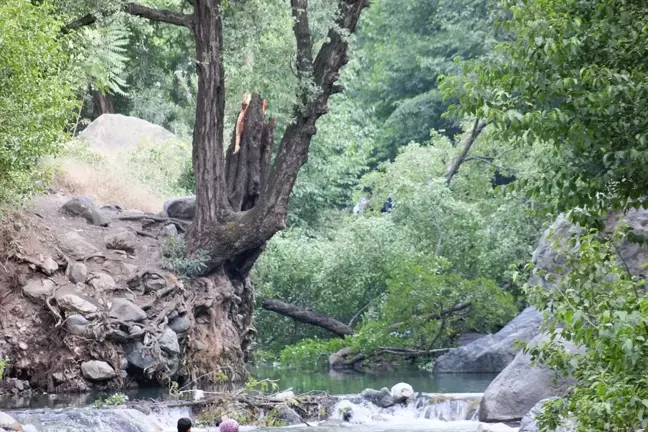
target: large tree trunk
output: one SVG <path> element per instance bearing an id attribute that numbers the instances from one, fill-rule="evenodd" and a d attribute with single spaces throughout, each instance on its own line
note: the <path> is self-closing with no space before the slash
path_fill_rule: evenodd
<path id="1" fill-rule="evenodd" d="M 234 378 L 243 378 L 245 374 L 244 363 L 254 329 L 251 324 L 254 291 L 249 279 L 249 271 L 270 238 L 286 226 L 287 203 L 300 168 L 306 162 L 311 138 L 316 132 L 315 122 L 327 112 L 329 96 L 344 89 L 336 83 L 340 69 L 347 63 L 348 35 L 354 32 L 362 11 L 369 5 L 369 0 L 337 0 L 338 10 L 326 41 L 314 57 L 308 14 L 308 0 L 291 0 L 297 55 L 295 61 L 301 92 L 294 106 L 294 117 L 287 127 L 276 154 L 273 150 L 275 121 L 265 122 L 260 95 L 253 95 L 247 111 L 239 151 L 235 154 L 231 147 L 225 155 L 223 137 L 225 102 L 225 87 L 223 65 L 223 35 L 220 0 L 195 0 L 187 3 L 193 5 L 193 13 L 189 15 L 175 11 L 154 9 L 134 3 L 123 3 L 122 10 L 129 14 L 190 29 L 195 37 L 199 84 L 198 88 L 196 118 L 193 139 L 193 165 L 196 183 L 196 215 L 187 235 L 187 253 L 194 258 L 207 257 L 207 267 L 201 277 L 192 282 L 194 327 L 187 346 L 185 369 L 194 380 L 214 378 L 213 372 L 221 371 Z M 97 21 L 97 15 L 89 14 L 62 27 L 61 32 L 66 33 Z"/>
<path id="2" fill-rule="evenodd" d="M 94 112 L 97 117 L 107 113 L 111 114 L 115 112 L 114 105 L 114 97 L 109 94 L 104 94 L 96 90 L 91 90 L 92 98 L 93 96 Z"/>
<path id="3" fill-rule="evenodd" d="M 339 0 L 339 15 L 335 27 L 329 33 L 329 37 L 314 61 L 307 12 L 307 0 L 291 0 L 295 24 L 295 33 L 298 52 L 297 67 L 304 91 L 295 107 L 293 120 L 287 128 L 273 162 L 274 120 L 265 121 L 262 98 L 254 93 L 247 108 L 239 152 L 234 152 L 234 141 L 226 153 L 223 144 L 224 98 L 224 77 L 222 63 L 222 23 L 219 14 L 220 4 L 218 0 L 196 0 L 191 27 L 196 37 L 199 83 L 196 120 L 193 141 L 193 161 L 196 183 L 197 206 L 195 219 L 187 235 L 188 253 L 196 256 L 207 255 L 209 260 L 195 304 L 197 323 L 192 337 L 203 350 L 192 350 L 189 363 L 197 375 L 220 369 L 233 378 L 245 376 L 244 361 L 255 331 L 251 324 L 254 291 L 249 279 L 249 271 L 270 238 L 286 226 L 287 203 L 300 167 L 306 162 L 310 141 L 316 131 L 315 124 L 318 118 L 328 111 L 328 97 L 342 88 L 334 84 L 339 77 L 339 70 L 347 61 L 348 42 L 344 31 L 353 32 L 362 10 L 368 4 L 368 0 Z M 318 91 L 307 90 L 307 81 L 316 86 Z"/>

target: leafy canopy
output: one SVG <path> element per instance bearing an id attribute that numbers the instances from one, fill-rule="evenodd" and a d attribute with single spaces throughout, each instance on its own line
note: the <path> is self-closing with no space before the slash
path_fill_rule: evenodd
<path id="1" fill-rule="evenodd" d="M 67 57 L 64 48 L 66 40 L 61 38 L 59 32 L 61 24 L 55 17 L 48 1 L 38 7 L 25 0 L 8 0 L 0 4 L 0 202 L 15 201 L 34 190 L 45 173 L 37 166 L 41 157 L 57 152 L 65 136 L 63 132 L 76 107 Z"/>
<path id="2" fill-rule="evenodd" d="M 542 169 L 542 179 L 531 189 L 534 194 L 548 193 L 561 197 L 556 202 L 557 210 L 568 210 L 578 206 L 598 211 L 610 208 L 621 209 L 648 204 L 643 195 L 648 186 L 645 168 L 648 158 L 648 120 L 645 113 L 648 108 L 648 49 L 647 3 L 640 1 L 600 0 L 507 0 L 502 3 L 511 11 L 511 19 L 502 24 L 516 36 L 498 47 L 502 55 L 491 62 L 472 61 L 464 64 L 464 75 L 448 78 L 444 83 L 445 94 L 459 97 L 461 105 L 452 107 L 451 112 L 472 114 L 494 122 L 502 136 L 514 136 L 521 142 L 528 143 L 538 140 L 550 143 L 546 153 L 538 161 Z"/>

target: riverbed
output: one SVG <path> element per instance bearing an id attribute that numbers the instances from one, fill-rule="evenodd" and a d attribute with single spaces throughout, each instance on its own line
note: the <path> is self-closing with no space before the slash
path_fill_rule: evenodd
<path id="1" fill-rule="evenodd" d="M 266 368 L 255 368 L 250 372 L 258 379 L 268 379 L 278 380 L 280 390 L 291 388 L 297 394 L 312 391 L 326 392 L 332 395 L 344 395 L 328 420 L 308 426 L 296 426 L 284 428 L 257 429 L 246 427 L 244 431 L 253 430 L 267 432 L 404 432 L 475 432 L 479 426 L 476 415 L 482 393 L 494 376 L 476 374 L 435 376 L 429 373 L 417 370 L 402 370 L 380 374 L 334 373 L 304 373 Z M 102 395 L 96 393 L 80 395 L 53 395 L 41 394 L 26 398 L 14 397 L 0 401 L 0 408 L 27 426 L 24 430 L 28 432 L 127 432 L 172 432 L 178 417 L 193 416 L 189 408 L 161 408 L 155 412 L 144 413 L 134 409 L 115 408 L 97 409 L 92 407 L 93 401 Z M 406 404 L 380 409 L 357 395 L 367 388 L 390 388 L 398 382 L 409 382 L 418 394 Z M 128 392 L 130 400 L 145 399 L 165 400 L 169 397 L 167 389 L 153 388 Z M 350 422 L 344 422 L 341 413 L 351 407 L 353 414 Z M 218 429 L 194 428 L 195 432 L 205 431 L 216 432 Z"/>

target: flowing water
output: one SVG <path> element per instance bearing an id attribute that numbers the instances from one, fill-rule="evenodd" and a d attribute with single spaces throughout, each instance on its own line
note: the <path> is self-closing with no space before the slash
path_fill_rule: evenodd
<path id="1" fill-rule="evenodd" d="M 407 371 L 380 376 L 374 376 L 282 373 L 266 369 L 253 371 L 256 377 L 279 379 L 281 388 L 293 388 L 296 393 L 312 390 L 327 391 L 332 394 L 344 394 L 336 406 L 330 419 L 324 422 L 310 426 L 268 429 L 255 429 L 260 432 L 299 432 L 303 431 L 320 432 L 424 432 L 476 432 L 479 426 L 476 416 L 482 393 L 492 377 L 475 375 L 468 376 L 456 375 L 435 378 L 429 374 Z M 174 432 L 178 417 L 192 417 L 189 408 L 174 408 L 158 407 L 148 414 L 132 409 L 96 409 L 88 406 L 96 395 L 86 395 L 73 397 L 60 395 L 43 395 L 22 406 L 33 407 L 15 409 L 19 404 L 0 401 L 0 407 L 23 425 L 27 425 L 24 430 L 30 432 Z M 408 382 L 414 386 L 416 391 L 422 391 L 406 405 L 400 405 L 388 408 L 379 408 L 363 400 L 357 394 L 366 388 L 390 387 L 399 382 Z M 155 390 L 139 391 L 139 396 L 165 398 L 165 391 Z M 194 432 L 218 430 L 194 428 Z M 247 432 L 253 428 L 243 428 Z"/>

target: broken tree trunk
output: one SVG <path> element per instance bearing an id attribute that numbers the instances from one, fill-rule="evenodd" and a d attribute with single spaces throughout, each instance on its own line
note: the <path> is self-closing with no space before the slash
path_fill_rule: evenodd
<path id="1" fill-rule="evenodd" d="M 336 83 L 341 69 L 348 61 L 349 34 L 353 33 L 363 10 L 369 5 L 369 0 L 337 0 L 337 14 L 325 41 L 315 56 L 313 50 L 307 0 L 290 0 L 297 52 L 295 60 L 301 92 L 294 104 L 293 117 L 287 126 L 276 153 L 273 149 L 275 121 L 265 121 L 260 95 L 253 94 L 246 115 L 239 151 L 235 154 L 231 148 L 226 154 L 223 136 L 225 116 L 225 80 L 223 66 L 223 30 L 221 0 L 195 0 L 182 5 L 193 10 L 191 14 L 168 10 L 159 10 L 133 3 L 123 3 L 122 11 L 135 16 L 188 28 L 195 38 L 198 88 L 192 157 L 196 186 L 196 215 L 186 235 L 189 259 L 205 259 L 205 271 L 192 284 L 192 316 L 196 324 L 189 337 L 185 372 L 193 379 L 214 377 L 219 370 L 234 378 L 246 376 L 244 363 L 254 330 L 251 324 L 254 291 L 249 279 L 249 271 L 270 238 L 286 226 L 287 204 L 300 168 L 306 162 L 311 138 L 316 132 L 316 121 L 328 111 L 328 102 L 331 95 L 344 89 Z M 65 33 L 96 22 L 98 17 L 90 13 L 63 27 L 61 31 Z"/>
<path id="2" fill-rule="evenodd" d="M 273 299 L 269 299 L 262 302 L 262 307 L 267 310 L 272 311 L 291 318 L 296 321 L 322 328 L 336 335 L 343 337 L 354 333 L 353 329 L 347 325 L 329 316 L 294 305 L 285 303 L 279 300 Z"/>

